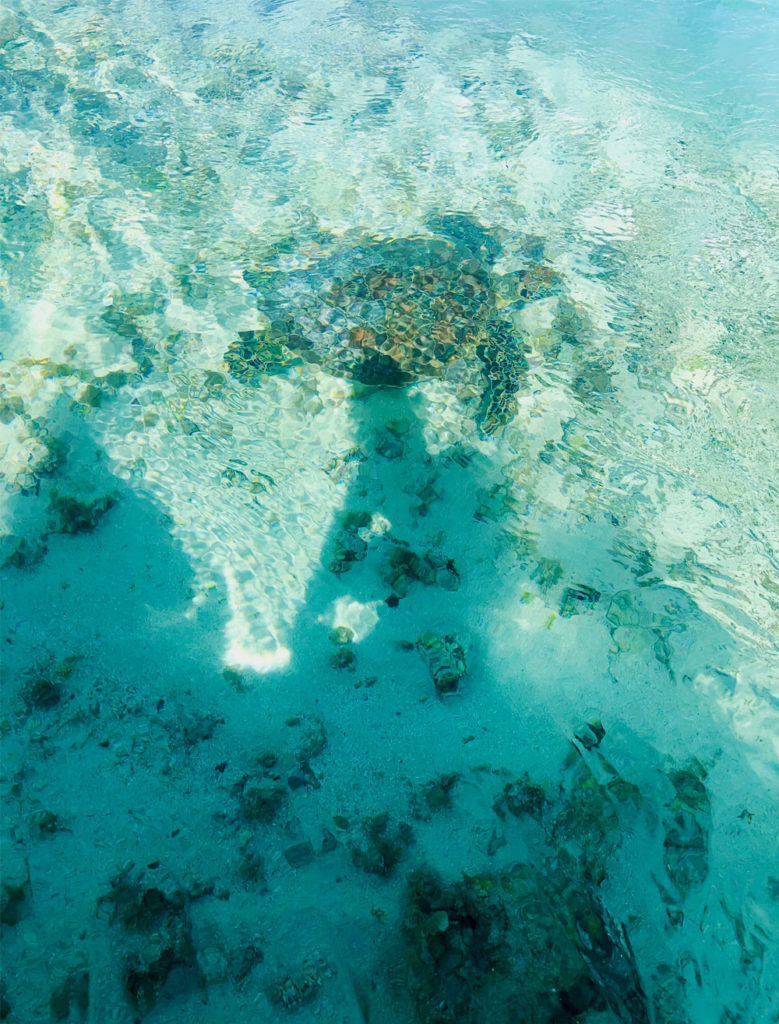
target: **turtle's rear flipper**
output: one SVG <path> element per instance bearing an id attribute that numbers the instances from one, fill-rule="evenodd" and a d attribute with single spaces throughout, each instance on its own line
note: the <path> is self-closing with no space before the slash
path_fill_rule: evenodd
<path id="1" fill-rule="evenodd" d="M 484 435 L 490 435 L 508 423 L 517 412 L 516 396 L 527 369 L 524 346 L 515 333 L 511 325 L 504 321 L 490 321 L 488 325 L 489 341 L 477 347 L 477 353 L 482 363 L 486 384 L 476 422 Z"/>

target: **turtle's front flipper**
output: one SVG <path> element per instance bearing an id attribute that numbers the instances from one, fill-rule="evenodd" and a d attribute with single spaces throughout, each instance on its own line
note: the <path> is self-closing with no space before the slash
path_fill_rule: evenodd
<path id="1" fill-rule="evenodd" d="M 297 331 L 294 319 L 290 317 L 273 321 L 266 329 L 239 332 L 238 337 L 230 346 L 225 354 L 227 369 L 231 376 L 248 383 L 255 383 L 264 377 L 284 372 L 288 368 L 307 362 L 320 363 L 309 341 Z"/>
<path id="2" fill-rule="evenodd" d="M 483 371 L 486 383 L 477 419 L 480 431 L 487 436 L 508 423 L 517 411 L 516 396 L 527 369 L 524 346 L 511 324 L 503 320 L 490 320 L 487 325 L 487 339 L 477 347 L 477 353 L 483 364 Z"/>

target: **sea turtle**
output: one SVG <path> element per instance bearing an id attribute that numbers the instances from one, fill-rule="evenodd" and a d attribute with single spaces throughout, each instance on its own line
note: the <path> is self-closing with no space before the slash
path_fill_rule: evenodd
<path id="1" fill-rule="evenodd" d="M 429 236 L 347 243 L 332 239 L 309 248 L 304 258 L 291 256 L 244 273 L 270 323 L 265 329 L 242 332 L 226 353 L 227 370 L 237 379 L 253 381 L 303 362 L 313 363 L 330 373 L 369 385 L 399 387 L 415 381 L 446 376 L 458 378 L 453 366 L 466 367 L 459 380 L 478 367 L 482 397 L 477 419 L 483 434 L 492 433 L 516 412 L 515 398 L 526 368 L 525 347 L 515 327 L 498 304 L 497 282 L 504 280 L 491 269 L 501 249 L 498 240 L 470 218 L 460 215 L 445 215 L 431 223 Z M 512 278 L 511 292 L 520 305 L 557 281 L 548 266 L 533 263 Z"/>

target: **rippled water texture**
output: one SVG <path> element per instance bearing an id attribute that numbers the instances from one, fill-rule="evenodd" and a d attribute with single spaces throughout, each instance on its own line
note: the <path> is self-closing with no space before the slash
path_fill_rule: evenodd
<path id="1" fill-rule="evenodd" d="M 301 0 L 34 2 L 0 7 L 0 439 L 6 833 L 4 996 L 10 1020 L 302 1020 L 767 1023 L 777 1001 L 779 650 L 777 318 L 779 307 L 779 9 L 751 2 L 450 3 Z"/>

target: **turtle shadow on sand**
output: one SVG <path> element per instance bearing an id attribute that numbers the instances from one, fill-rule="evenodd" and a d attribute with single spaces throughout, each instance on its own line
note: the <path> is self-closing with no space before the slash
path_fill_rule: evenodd
<path id="1" fill-rule="evenodd" d="M 425 436 L 426 419 L 424 397 L 414 385 L 406 388 L 368 389 L 351 407 L 356 427 L 354 446 L 346 456 L 332 461 L 330 470 L 344 486 L 344 498 L 322 545 L 321 567 L 311 581 L 295 628 L 315 641 L 310 657 L 325 657 L 335 669 L 364 668 L 361 640 L 370 632 L 367 651 L 369 663 L 384 660 L 380 653 L 411 629 L 406 641 L 415 643 L 426 628 L 458 633 L 462 614 L 458 595 L 463 567 L 461 533 L 469 531 L 468 521 L 458 524 L 452 510 L 463 510 L 455 486 L 474 492 L 487 471 L 475 451 L 460 443 L 438 455 L 429 453 Z"/>

